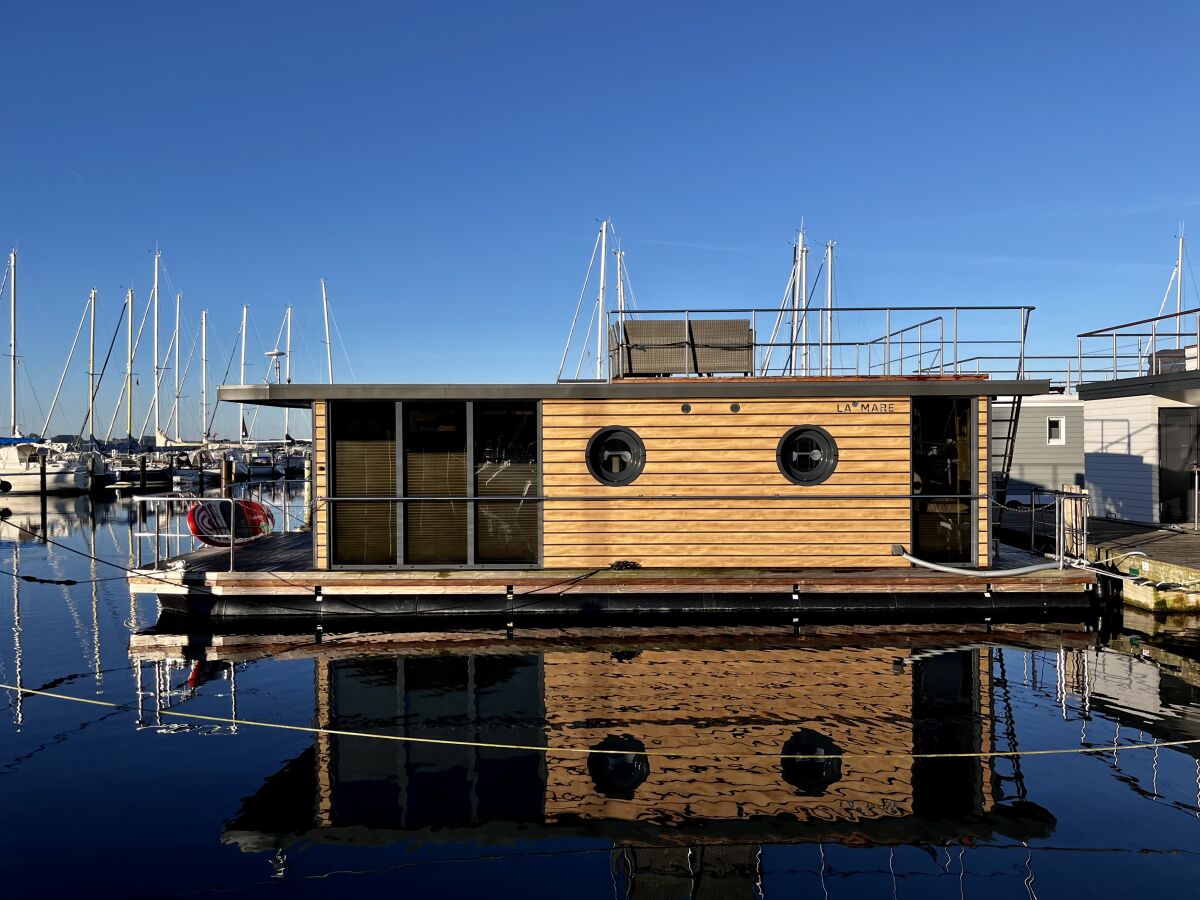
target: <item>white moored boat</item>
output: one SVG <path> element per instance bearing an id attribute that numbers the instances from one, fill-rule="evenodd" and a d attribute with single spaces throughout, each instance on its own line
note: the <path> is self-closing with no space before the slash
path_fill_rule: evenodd
<path id="1" fill-rule="evenodd" d="M 88 486 L 88 472 L 86 466 L 73 457 L 65 455 L 48 445 L 22 441 L 0 445 L 0 481 L 9 484 L 7 494 L 36 494 L 42 491 L 40 456 L 46 454 L 45 488 L 48 493 L 85 492 Z"/>

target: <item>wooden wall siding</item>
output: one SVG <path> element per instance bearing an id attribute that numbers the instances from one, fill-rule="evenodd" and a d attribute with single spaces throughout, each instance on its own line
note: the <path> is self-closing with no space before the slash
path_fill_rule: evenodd
<path id="1" fill-rule="evenodd" d="M 317 400 L 313 405 L 313 471 L 315 507 L 314 516 L 314 569 L 327 571 L 330 567 L 329 552 L 329 505 L 322 500 L 329 495 L 327 402 Z"/>
<path id="2" fill-rule="evenodd" d="M 548 567 L 606 567 L 616 560 L 632 560 L 648 567 L 903 567 L 909 564 L 891 554 L 892 545 L 910 543 L 910 405 L 907 398 L 859 400 L 857 410 L 868 404 L 884 404 L 885 412 L 846 411 L 849 402 L 830 400 L 746 400 L 734 414 L 728 401 L 690 401 L 691 412 L 685 415 L 677 401 L 543 401 L 544 566 Z M 779 472 L 775 457 L 779 439 L 791 426 L 813 424 L 827 429 L 840 447 L 836 473 L 820 486 L 793 485 Z M 643 474 L 631 485 L 613 488 L 594 481 L 584 460 L 588 439 L 602 426 L 623 425 L 637 432 L 646 445 L 647 461 Z M 895 495 L 885 499 L 841 499 L 846 495 Z M 777 495 L 780 499 L 754 500 L 755 495 Z M 701 499 L 715 494 L 728 499 Z"/>
<path id="3" fill-rule="evenodd" d="M 989 429 L 990 425 L 990 400 L 986 396 L 977 399 L 978 432 L 977 470 L 977 494 L 988 496 L 992 491 Z M 977 503 L 978 528 L 976 565 L 983 567 L 991 566 L 991 526 L 990 519 L 991 505 L 989 500 L 983 499 Z"/>
<path id="4" fill-rule="evenodd" d="M 621 661 L 591 653 L 553 652 L 544 656 L 544 703 L 548 745 L 592 747 L 612 732 L 632 734 L 650 750 L 726 754 L 767 754 L 756 760 L 651 758 L 649 777 L 629 801 L 600 795 L 589 775 L 585 757 L 554 758 L 547 772 L 546 815 L 630 820 L 687 818 L 740 819 L 756 815 L 807 818 L 878 818 L 912 813 L 911 758 L 844 760 L 841 778 L 822 797 L 801 796 L 782 778 L 779 757 L 785 742 L 798 729 L 807 727 L 828 735 L 848 753 L 876 750 L 904 754 L 912 751 L 912 667 L 893 664 L 910 653 L 907 649 L 831 650 L 741 650 L 702 657 L 689 651 L 644 651 L 633 659 Z"/>

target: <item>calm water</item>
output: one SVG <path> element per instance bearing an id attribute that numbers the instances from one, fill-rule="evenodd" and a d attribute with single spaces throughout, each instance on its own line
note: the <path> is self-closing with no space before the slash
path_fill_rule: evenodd
<path id="1" fill-rule="evenodd" d="M 64 547 L 127 565 L 131 557 L 128 507 L 52 500 L 46 526 L 57 547 L 0 524 L 0 570 L 82 581 L 73 586 L 24 583 L 0 574 L 0 682 L 122 705 L 117 709 L 4 691 L 0 723 L 0 807 L 5 895 L 165 896 L 388 890 L 411 896 L 680 897 L 939 897 L 1192 896 L 1200 879 L 1200 746 L 1135 750 L 1124 745 L 1200 738 L 1200 645 L 1195 634 L 1128 617 L 1103 643 L 1081 627 L 911 629 L 756 626 L 554 631 L 414 633 L 406 622 L 367 620 L 347 633 L 335 623 L 233 624 L 215 636 L 203 622 L 162 619 L 152 597 L 132 602 L 119 572 Z M 1098 747 L 1103 753 L 987 758 L 980 751 Z M 39 507 L 13 500 L 9 524 L 40 531 Z M 371 736 L 322 735 L 261 727 L 248 722 L 327 727 Z M 608 754 L 545 754 L 541 747 L 615 750 Z M 782 761 L 784 753 L 825 754 L 825 760 Z M 397 741 L 384 736 L 449 740 L 455 745 Z M 911 758 L 912 752 L 966 754 L 943 759 Z M 171 711 L 211 716 L 219 721 L 173 718 Z"/>

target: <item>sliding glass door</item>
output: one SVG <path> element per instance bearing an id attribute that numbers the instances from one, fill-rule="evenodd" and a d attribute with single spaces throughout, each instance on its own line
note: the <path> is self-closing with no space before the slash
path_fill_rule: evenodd
<path id="1" fill-rule="evenodd" d="M 540 529 L 538 404 L 533 401 L 439 401 L 367 403 L 346 401 L 333 403 L 331 442 L 334 496 L 342 499 L 333 501 L 333 563 L 345 567 L 397 566 L 438 567 L 537 565 Z"/>

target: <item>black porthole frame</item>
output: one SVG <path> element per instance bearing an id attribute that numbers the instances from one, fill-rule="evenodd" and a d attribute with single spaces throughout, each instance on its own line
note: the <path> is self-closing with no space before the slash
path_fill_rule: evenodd
<path id="1" fill-rule="evenodd" d="M 594 433 L 588 442 L 585 454 L 585 460 L 589 472 L 596 481 L 607 486 L 621 486 L 630 484 L 640 476 L 645 466 L 646 452 L 644 443 L 638 434 L 631 429 L 623 426 L 611 426 L 600 429 Z M 607 472 L 600 467 L 596 458 L 597 447 L 604 442 L 615 437 L 623 438 L 629 446 L 632 456 L 629 467 L 617 476 Z"/>
<path id="2" fill-rule="evenodd" d="M 779 471 L 786 479 L 794 484 L 805 486 L 820 485 L 834 474 L 837 468 L 839 457 L 839 450 L 836 442 L 830 433 L 822 427 L 814 425 L 798 425 L 788 430 L 780 439 L 777 445 L 776 461 Z M 823 459 L 818 467 L 807 473 L 797 471 L 785 462 L 784 457 L 785 448 L 789 441 L 802 434 L 812 437 L 819 445 L 823 445 Z"/>

